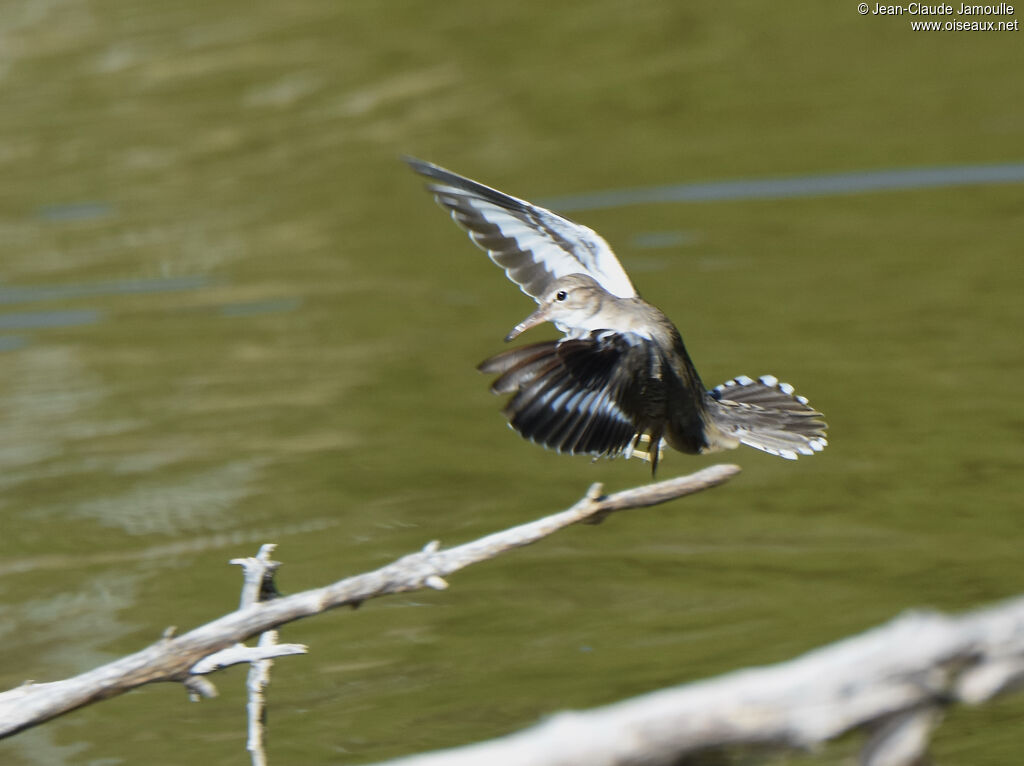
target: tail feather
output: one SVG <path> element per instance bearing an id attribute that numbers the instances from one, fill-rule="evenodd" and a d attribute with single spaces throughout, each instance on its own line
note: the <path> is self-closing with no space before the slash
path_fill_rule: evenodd
<path id="1" fill-rule="evenodd" d="M 800 455 L 811 455 L 824 449 L 827 444 L 826 433 L 827 427 L 822 414 L 813 408 L 805 397 L 797 395 L 791 385 L 779 382 L 774 376 L 763 376 L 756 381 L 743 375 L 718 386 L 708 393 L 708 409 L 713 424 L 721 436 L 719 443 L 712 444 L 712 448 L 736 446 L 738 442 L 787 459 L 796 459 Z"/>

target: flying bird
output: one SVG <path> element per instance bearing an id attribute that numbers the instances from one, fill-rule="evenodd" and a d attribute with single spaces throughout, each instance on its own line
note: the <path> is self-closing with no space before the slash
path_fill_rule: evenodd
<path id="1" fill-rule="evenodd" d="M 510 341 L 532 327 L 551 321 L 564 335 L 561 339 L 512 348 L 482 362 L 477 369 L 497 376 L 490 389 L 497 394 L 512 394 L 503 411 L 512 428 L 526 439 L 561 453 L 588 454 L 599 457 L 636 456 L 650 461 L 653 474 L 666 445 L 683 453 L 698 454 L 734 448 L 742 444 L 788 459 L 821 451 L 827 444 L 824 417 L 790 386 L 767 374 L 756 379 L 741 375 L 707 391 L 674 325 L 660 310 L 642 299 L 605 239 L 592 230 L 552 212 L 422 160 L 406 157 L 405 161 L 428 182 L 426 187 L 436 200 L 522 291 L 537 302 L 538 308 L 513 328 L 505 340 Z"/>

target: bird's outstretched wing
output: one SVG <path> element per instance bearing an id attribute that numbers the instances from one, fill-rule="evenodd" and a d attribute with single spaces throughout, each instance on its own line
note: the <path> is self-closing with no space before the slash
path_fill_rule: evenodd
<path id="1" fill-rule="evenodd" d="M 634 409 L 638 383 L 632 371 L 638 364 L 643 368 L 652 349 L 645 343 L 631 344 L 618 335 L 596 333 L 586 338 L 544 342 L 508 350 L 480 364 L 480 371 L 499 375 L 492 385 L 493 393 L 513 393 L 504 411 L 512 427 L 524 437 L 534 442 L 563 453 L 613 457 L 625 451 L 645 428 L 643 420 Z"/>
<path id="2" fill-rule="evenodd" d="M 553 280 L 570 274 L 583 273 L 593 278 L 607 291 L 620 297 L 633 297 L 637 294 L 628 276 L 606 241 L 594 231 L 545 209 L 508 195 L 428 162 L 409 157 L 403 157 L 412 169 L 432 182 L 426 186 L 437 200 L 468 233 L 473 242 L 486 251 L 490 257 L 523 292 L 538 301 Z"/>

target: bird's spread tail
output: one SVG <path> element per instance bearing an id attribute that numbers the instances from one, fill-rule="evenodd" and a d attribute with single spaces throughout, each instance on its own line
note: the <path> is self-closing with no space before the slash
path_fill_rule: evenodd
<path id="1" fill-rule="evenodd" d="M 774 376 L 763 376 L 756 380 L 742 376 L 728 381 L 708 393 L 708 409 L 712 423 L 721 435 L 720 444 L 712 444 L 712 448 L 736 446 L 738 442 L 787 459 L 796 459 L 800 455 L 810 455 L 821 451 L 827 445 L 826 434 L 827 426 L 821 413 L 810 406 L 807 399 L 796 394 L 792 386 L 778 381 Z"/>

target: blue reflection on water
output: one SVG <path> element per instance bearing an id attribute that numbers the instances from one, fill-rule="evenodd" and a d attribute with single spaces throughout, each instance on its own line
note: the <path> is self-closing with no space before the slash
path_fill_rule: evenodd
<path id="1" fill-rule="evenodd" d="M 220 308 L 221 315 L 227 317 L 239 317 L 291 311 L 301 306 L 301 299 L 293 297 L 281 298 L 225 305 Z"/>
<path id="2" fill-rule="evenodd" d="M 194 289 L 208 285 L 212 282 L 208 277 L 201 275 L 179 277 L 124 280 L 77 284 L 0 287 L 0 306 L 49 300 L 110 295 L 168 292 Z"/>
<path id="3" fill-rule="evenodd" d="M 0 330 L 15 330 L 78 326 L 96 323 L 103 317 L 102 312 L 92 309 L 83 309 L 79 310 L 61 310 L 0 314 Z"/>
<path id="4" fill-rule="evenodd" d="M 55 222 L 89 220 L 104 217 L 112 213 L 113 207 L 110 203 L 102 202 L 78 202 L 76 203 L 54 204 L 44 206 L 38 209 L 37 214 L 41 219 Z"/>
<path id="5" fill-rule="evenodd" d="M 772 179 L 746 179 L 611 190 L 549 198 L 539 204 L 564 212 L 603 209 L 635 204 L 677 202 L 708 202 L 730 200 L 751 200 L 851 194 L 870 192 L 985 184 L 1024 183 L 1024 163 L 879 170 Z"/>
<path id="6" fill-rule="evenodd" d="M 28 344 L 28 340 L 25 336 L 17 335 L 8 335 L 4 336 L 0 336 L 0 352 L 5 352 L 17 350 L 23 348 Z"/>

